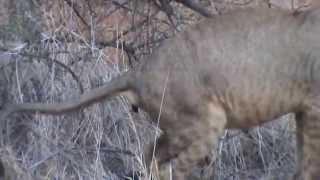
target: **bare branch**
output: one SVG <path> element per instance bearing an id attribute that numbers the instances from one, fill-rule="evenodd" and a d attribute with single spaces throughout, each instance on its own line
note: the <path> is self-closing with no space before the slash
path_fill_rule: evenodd
<path id="1" fill-rule="evenodd" d="M 90 29 L 90 26 L 81 15 L 78 9 L 78 8 L 74 2 L 71 2 L 71 0 L 65 0 L 65 1 L 73 10 L 77 16 L 86 27 Z"/>
<path id="2" fill-rule="evenodd" d="M 47 55 L 36 55 L 24 52 L 18 52 L 17 54 L 21 56 L 29 57 L 34 58 L 39 58 L 51 61 L 51 62 L 55 63 L 60 66 L 68 72 L 69 72 L 72 77 L 76 82 L 78 85 L 79 90 L 82 95 L 84 93 L 84 89 L 83 86 L 78 77 L 67 65 L 57 60 L 50 57 L 49 57 L 48 53 Z M 6 52 L 10 52 L 10 50 L 3 47 L 0 47 L 0 51 Z"/>
<path id="3" fill-rule="evenodd" d="M 211 17 L 214 15 L 204 7 L 203 8 L 200 4 L 196 3 L 192 0 L 176 0 L 176 2 L 180 3 L 189 8 L 197 12 L 203 16 L 207 17 Z"/>

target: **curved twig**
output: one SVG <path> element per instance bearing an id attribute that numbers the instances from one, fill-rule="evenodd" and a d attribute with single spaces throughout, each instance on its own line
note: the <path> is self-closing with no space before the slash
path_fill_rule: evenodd
<path id="1" fill-rule="evenodd" d="M 206 17 L 212 17 L 213 15 L 209 10 L 197 3 L 192 0 L 176 0 L 176 2 L 180 3 L 189 8 L 197 12 L 203 16 Z"/>
<path id="2" fill-rule="evenodd" d="M 43 59 L 48 60 L 48 59 L 54 63 L 55 63 L 64 69 L 68 72 L 69 72 L 72 77 L 76 82 L 78 86 L 81 95 L 82 94 L 84 93 L 84 89 L 83 86 L 78 77 L 67 65 L 55 59 L 45 55 L 41 56 L 42 55 L 36 55 L 23 52 L 17 52 L 16 54 L 20 55 L 21 56 L 29 57 L 34 58 L 39 58 Z M 2 47 L 0 47 L 0 51 L 6 52 L 10 52 L 10 50 Z M 11 64 L 10 62 L 9 64 Z"/>

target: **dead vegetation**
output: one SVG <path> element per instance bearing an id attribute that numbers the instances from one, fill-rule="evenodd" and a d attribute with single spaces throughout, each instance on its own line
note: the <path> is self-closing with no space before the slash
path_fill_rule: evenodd
<path id="1" fill-rule="evenodd" d="M 78 1 L 66 0 L 51 1 L 17 0 L 0 0 L 0 106 L 13 102 L 60 102 L 74 97 L 104 83 L 138 63 L 140 58 L 151 53 L 153 48 L 163 41 L 201 18 L 224 12 L 231 8 L 238 8 L 243 6 L 261 4 L 274 6 L 279 5 L 291 8 L 291 1 L 281 1 L 281 5 L 276 1 L 238 1 L 220 0 L 204 1 L 178 0 L 169 4 L 169 0 L 149 1 L 96 0 L 92 1 L 82 0 Z M 148 117 L 142 111 L 138 114 L 132 113 L 126 99 L 119 97 L 107 102 L 103 102 L 80 111 L 60 116 L 48 116 L 37 114 L 15 114 L 0 123 L 0 158 L 10 174 L 5 178 L 16 179 L 120 179 L 137 171 L 146 172 L 142 155 L 144 146 L 147 142 L 152 141 L 157 130 L 156 126 L 147 122 Z M 295 166 L 295 144 L 293 136 L 295 129 L 290 120 L 292 116 L 285 116 L 282 121 L 245 131 L 226 131 L 220 141 L 219 148 L 212 151 L 218 151 L 218 159 L 213 162 L 209 156 L 194 172 L 192 179 L 276 179 L 283 179 L 292 173 Z"/>

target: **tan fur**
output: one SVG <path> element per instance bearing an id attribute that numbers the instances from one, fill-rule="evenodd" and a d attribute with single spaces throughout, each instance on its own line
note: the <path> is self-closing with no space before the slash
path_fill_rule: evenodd
<path id="1" fill-rule="evenodd" d="M 37 111 L 45 113 L 61 113 L 74 110 L 123 92 L 128 92 L 138 106 L 145 110 L 156 121 L 161 107 L 160 126 L 164 133 L 158 140 L 155 154 L 160 166 L 174 161 L 173 174 L 173 180 L 184 180 L 195 164 L 207 154 L 210 149 L 216 145 L 219 136 L 225 128 L 248 128 L 256 126 L 290 112 L 295 113 L 297 117 L 298 141 L 300 171 L 295 175 L 295 179 L 314 180 L 320 179 L 320 51 L 320 10 L 314 10 L 292 13 L 276 9 L 263 9 L 247 9 L 234 11 L 224 15 L 204 20 L 176 37 L 167 41 L 150 56 L 146 58 L 140 66 L 120 77 L 101 87 L 81 96 L 78 100 L 61 104 L 44 105 L 40 104 L 19 104 L 8 106 L 5 115 L 19 111 Z M 150 155 L 147 162 L 151 161 Z"/>

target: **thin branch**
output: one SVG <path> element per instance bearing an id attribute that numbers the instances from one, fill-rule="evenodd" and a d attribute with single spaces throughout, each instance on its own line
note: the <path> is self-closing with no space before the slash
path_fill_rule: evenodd
<path id="1" fill-rule="evenodd" d="M 90 0 L 86 0 L 86 2 L 90 12 L 90 14 L 96 16 L 96 13 L 93 9 L 89 1 Z"/>
<path id="2" fill-rule="evenodd" d="M 54 63 L 55 63 L 60 66 L 64 69 L 71 74 L 72 78 L 77 82 L 78 86 L 79 89 L 81 94 L 85 93 L 84 92 L 84 90 L 83 86 L 78 77 L 67 65 L 53 58 L 49 57 L 49 55 L 36 55 L 24 52 L 17 52 L 15 53 L 21 56 L 29 57 L 34 58 L 38 58 L 42 59 L 49 60 Z M 3 47 L 0 47 L 0 51 L 6 52 L 10 52 L 10 50 Z"/>
<path id="3" fill-rule="evenodd" d="M 125 31 L 121 33 L 117 36 L 111 40 L 109 41 L 98 41 L 97 44 L 99 48 L 107 47 L 107 46 L 111 47 L 118 48 L 117 43 L 117 41 L 127 34 L 133 31 L 139 27 L 141 27 L 146 23 L 148 22 L 148 18 L 146 18 L 135 24 Z M 137 57 L 135 55 L 135 49 L 127 44 L 126 45 L 125 41 L 122 41 L 121 44 L 123 44 L 123 49 L 127 54 L 129 58 L 129 63 L 131 63 L 130 60 L 130 54 L 136 61 L 137 59 Z M 155 12 L 155 13 L 151 15 L 151 17 L 155 16 L 158 12 Z"/>
<path id="4" fill-rule="evenodd" d="M 73 10 L 79 19 L 83 22 L 85 26 L 89 29 L 91 28 L 90 26 L 84 19 L 80 14 L 77 6 L 70 0 L 65 0 L 65 1 Z M 97 44 L 104 47 L 109 46 L 116 48 L 117 48 L 117 45 L 116 40 L 117 40 L 121 37 L 117 37 L 112 40 L 108 42 L 101 42 Z M 129 47 L 124 43 L 123 47 L 124 51 L 125 51 L 127 52 L 129 59 L 131 58 L 129 56 L 132 55 L 133 57 L 134 53 L 134 49 L 130 47 Z M 87 2 L 88 5 L 91 13 L 93 12 L 92 10 L 89 2 Z M 128 33 L 129 31 L 126 32 L 121 35 L 124 35 Z M 135 57 L 134 57 L 135 59 L 137 58 Z"/>
<path id="5" fill-rule="evenodd" d="M 193 1 L 195 0 L 176 0 L 176 2 L 180 3 L 189 8 L 197 12 L 203 16 L 206 17 L 211 17 L 214 15 L 204 7 L 199 4 L 195 2 Z"/>
<path id="6" fill-rule="evenodd" d="M 110 147 L 112 148 L 104 147 L 100 147 L 99 149 L 93 148 L 88 148 L 90 147 L 84 149 L 88 152 L 93 152 L 100 151 L 100 152 L 109 154 L 112 153 L 121 154 L 134 157 L 135 155 L 132 151 L 128 150 L 124 150 L 117 147 Z"/>
<path id="7" fill-rule="evenodd" d="M 174 13 L 172 6 L 170 5 L 170 1 L 168 0 L 160 0 L 161 7 L 160 5 L 160 7 L 162 10 L 163 11 L 166 13 L 168 17 L 171 17 Z"/>
<path id="8" fill-rule="evenodd" d="M 156 7 L 162 10 L 167 16 L 169 20 L 171 25 L 173 28 L 174 29 L 178 31 L 178 30 L 172 18 L 175 15 L 172 7 L 170 4 L 170 0 L 160 0 L 160 5 L 155 1 L 153 1 Z"/>
<path id="9" fill-rule="evenodd" d="M 75 3 L 70 0 L 64 0 L 73 10 L 77 16 L 88 29 L 90 29 L 90 26 L 81 15 L 78 9 L 78 8 Z"/>
<path id="10" fill-rule="evenodd" d="M 126 3 L 121 4 L 115 0 L 113 0 L 112 3 L 118 7 L 131 12 L 133 13 L 137 13 L 137 15 L 138 15 L 145 18 L 150 18 L 150 17 L 142 12 L 135 10 L 132 9 L 126 6 Z M 153 14 L 152 17 L 154 20 L 155 18 L 155 20 L 165 24 L 169 25 L 171 24 L 166 21 L 162 19 L 158 19 L 160 18 L 154 16 Z M 160 5 L 156 4 L 156 2 L 153 3 L 158 7 L 156 8 L 161 9 L 158 6 Z M 158 13 L 158 12 L 159 11 L 155 12 Z"/>
<path id="11" fill-rule="evenodd" d="M 231 3 L 234 5 L 241 6 L 245 6 L 253 2 L 255 0 L 248 0 L 244 2 L 240 2 L 232 1 Z M 269 7 L 269 3 L 267 2 L 266 3 Z"/>
<path id="12" fill-rule="evenodd" d="M 156 39 L 153 40 L 149 42 L 149 45 L 160 43 L 165 40 L 169 38 L 170 37 L 164 36 L 163 37 Z M 146 44 L 147 43 L 142 43 L 137 45 L 133 48 L 135 49 L 139 49 L 145 46 Z"/>

